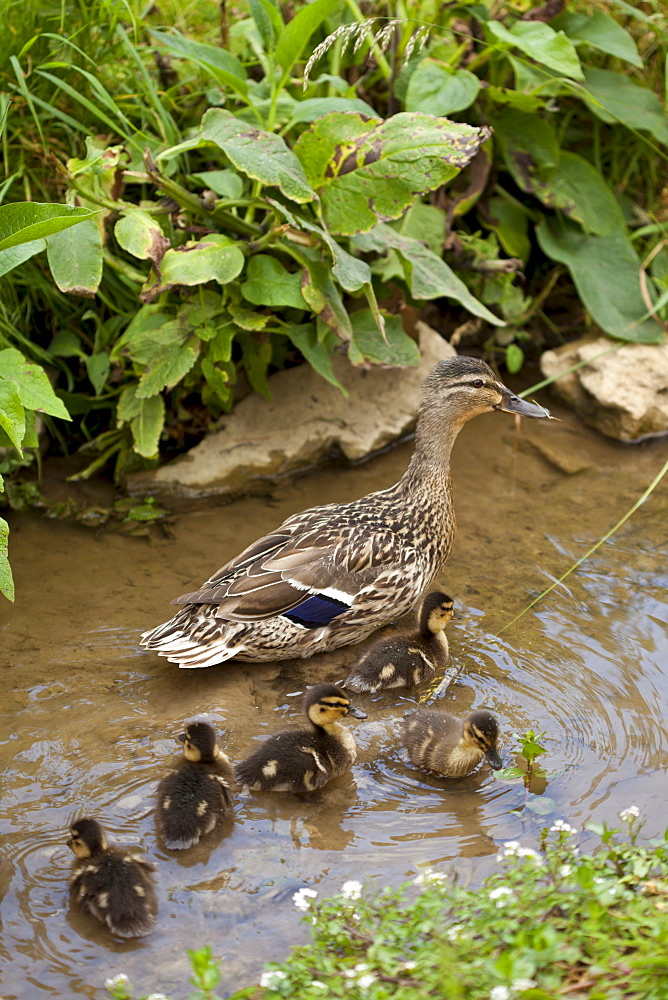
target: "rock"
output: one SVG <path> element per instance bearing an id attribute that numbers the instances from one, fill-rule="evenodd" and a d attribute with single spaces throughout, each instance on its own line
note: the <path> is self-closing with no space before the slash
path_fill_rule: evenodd
<path id="1" fill-rule="evenodd" d="M 608 436 L 626 442 L 632 442 L 668 433 L 668 344 L 650 345 L 613 342 L 603 336 L 582 339 L 544 353 L 541 359 L 541 370 L 546 377 L 552 377 L 583 361 L 588 362 L 577 371 L 565 375 L 550 386 L 556 396 L 576 411 L 583 421 Z"/>
<path id="2" fill-rule="evenodd" d="M 128 476 L 127 489 L 134 494 L 167 494 L 189 497 L 222 495 L 230 499 L 253 492 L 287 474 L 323 461 L 336 448 L 350 460 L 358 460 L 407 434 L 413 429 L 422 381 L 437 362 L 456 353 L 449 343 L 424 323 L 416 323 L 421 353 L 420 366 L 408 369 L 362 369 L 353 367 L 344 356 L 333 357 L 334 374 L 350 394 L 347 398 L 306 364 L 274 375 L 270 381 L 271 401 L 253 393 L 239 402 L 232 413 L 221 420 L 219 428 L 183 456 L 158 469 Z"/>

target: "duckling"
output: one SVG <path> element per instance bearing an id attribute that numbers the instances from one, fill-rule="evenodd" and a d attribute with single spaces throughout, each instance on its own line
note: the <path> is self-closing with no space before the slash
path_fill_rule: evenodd
<path id="1" fill-rule="evenodd" d="M 381 638 L 372 643 L 352 665 L 344 686 L 356 692 L 374 692 L 387 689 L 414 686 L 429 680 L 440 670 L 444 669 L 449 657 L 448 644 L 444 629 L 455 615 L 453 599 L 441 592 L 435 591 L 425 595 L 420 612 L 418 630 L 409 634 Z"/>
<path id="2" fill-rule="evenodd" d="M 198 843 L 201 837 L 213 830 L 231 811 L 234 782 L 233 770 L 227 757 L 217 745 L 215 730 L 207 722 L 191 722 L 177 738 L 183 745 L 183 756 L 159 783 L 156 821 L 159 833 L 167 848 L 173 850 L 185 849 Z"/>
<path id="3" fill-rule="evenodd" d="M 249 757 L 236 766 L 235 773 L 238 784 L 248 786 L 251 791 L 286 791 L 302 793 L 320 789 L 332 779 L 345 772 L 356 760 L 356 746 L 352 734 L 341 725 L 339 720 L 349 714 L 357 718 L 366 718 L 366 714 L 352 706 L 347 695 L 335 685 L 324 683 L 309 688 L 304 698 L 303 707 L 311 728 L 286 730 L 269 738 Z"/>
<path id="4" fill-rule="evenodd" d="M 76 856 L 70 880 L 70 898 L 71 904 L 106 925 L 113 934 L 125 938 L 147 935 L 153 928 L 157 906 L 152 876 L 155 866 L 140 854 L 108 845 L 103 829 L 95 819 L 83 817 L 72 823 L 67 844 Z"/>
<path id="5" fill-rule="evenodd" d="M 498 770 L 503 766 L 497 749 L 498 731 L 497 719 L 489 712 L 482 710 L 471 713 L 463 722 L 452 716 L 435 710 L 418 709 L 409 713 L 402 721 L 402 737 L 412 762 L 419 768 L 435 772 L 446 777 L 461 777 L 470 773 L 486 755 L 492 768 Z"/>

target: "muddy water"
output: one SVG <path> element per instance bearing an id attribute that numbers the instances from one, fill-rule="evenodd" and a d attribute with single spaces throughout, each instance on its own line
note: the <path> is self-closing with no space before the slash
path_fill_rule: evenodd
<path id="1" fill-rule="evenodd" d="M 354 469 L 331 469 L 279 488 L 272 497 L 180 512 L 172 538 L 134 539 L 29 515 L 15 521 L 10 543 L 17 587 L 16 606 L 3 605 L 0 752 L 4 781 L 2 810 L 0 992 L 4 998 L 105 997 L 104 978 L 125 971 L 142 994 L 157 990 L 187 996 L 185 948 L 209 943 L 224 960 L 223 993 L 255 981 L 263 961 L 284 957 L 290 944 L 307 939 L 290 895 L 305 884 L 328 894 L 351 877 L 396 884 L 429 865 L 469 872 L 475 883 L 493 868 L 498 843 L 516 837 L 533 846 L 545 821 L 565 817 L 580 828 L 591 816 L 613 822 L 619 810 L 635 802 L 646 816 L 648 837 L 668 826 L 665 707 L 668 692 L 667 489 L 662 485 L 619 534 L 549 597 L 505 632 L 500 629 L 622 515 L 665 462 L 665 444 L 653 442 L 631 449 L 605 441 L 564 413 L 563 424 L 524 422 L 518 450 L 513 448 L 513 419 L 493 413 L 469 423 L 456 444 L 453 471 L 458 519 L 457 543 L 442 581 L 464 617 L 449 629 L 453 662 L 461 672 L 449 689 L 359 699 L 369 719 L 351 722 L 361 750 L 354 769 L 309 802 L 292 796 L 240 795 L 230 828 L 184 855 L 161 850 L 152 819 L 154 785 L 177 749 L 175 737 L 192 716 L 210 718 L 220 729 L 231 760 L 245 756 L 257 738 L 299 720 L 299 694 L 307 682 L 341 679 L 354 649 L 308 660 L 183 671 L 138 648 L 139 632 L 170 616 L 170 598 L 198 585 L 211 571 L 292 512 L 314 503 L 349 500 L 395 481 L 409 460 L 407 445 Z M 496 781 L 486 766 L 462 781 L 441 780 L 414 772 L 398 749 L 392 722 L 419 699 L 456 713 L 487 706 L 500 717 L 505 760 L 512 762 L 513 733 L 531 727 L 550 736 L 548 765 L 555 773 L 530 810 L 520 785 Z M 67 880 L 72 857 L 64 844 L 71 817 L 88 811 L 99 817 L 119 844 L 140 844 L 159 867 L 158 929 L 147 939 L 123 944 L 67 908 Z M 53 499 L 75 492 L 71 487 L 51 481 L 46 490 Z M 84 486 L 79 495 L 100 502 L 95 487 Z"/>

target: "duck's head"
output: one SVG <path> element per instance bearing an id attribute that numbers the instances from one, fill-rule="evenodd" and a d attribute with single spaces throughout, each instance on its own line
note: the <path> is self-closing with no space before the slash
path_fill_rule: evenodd
<path id="1" fill-rule="evenodd" d="M 91 818 L 85 817 L 77 820 L 71 824 L 70 829 L 71 836 L 67 841 L 67 845 L 79 859 L 85 859 L 99 854 L 107 849 L 107 842 L 102 828 L 98 822 Z"/>
<path id="2" fill-rule="evenodd" d="M 317 726 L 325 727 L 339 721 L 344 717 L 349 714 L 357 718 L 367 718 L 366 714 L 352 705 L 348 696 L 337 686 L 330 684 L 319 684 L 311 687 L 307 690 L 304 700 L 304 710 L 310 721 Z"/>
<path id="3" fill-rule="evenodd" d="M 458 356 L 440 361 L 425 380 L 421 410 L 442 406 L 447 401 L 448 411 L 459 426 L 480 413 L 497 410 L 534 418 L 550 418 L 549 411 L 538 405 L 521 399 L 504 385 L 485 362 L 474 357 Z"/>
<path id="4" fill-rule="evenodd" d="M 454 617 L 458 617 L 455 612 L 453 599 L 444 593 L 435 591 L 427 594 L 423 601 L 420 613 L 420 625 L 434 634 L 443 630 Z"/>
<path id="5" fill-rule="evenodd" d="M 463 723 L 463 733 L 462 740 L 466 746 L 474 747 L 482 751 L 487 758 L 492 768 L 497 770 L 503 767 L 497 748 L 498 734 L 498 724 L 496 719 L 489 711 L 481 710 L 470 714 Z"/>
<path id="6" fill-rule="evenodd" d="M 201 721 L 188 723 L 185 728 L 185 732 L 181 733 L 177 738 L 183 745 L 184 756 L 188 760 L 193 762 L 212 763 L 221 753 L 217 745 L 215 729 L 209 724 Z"/>

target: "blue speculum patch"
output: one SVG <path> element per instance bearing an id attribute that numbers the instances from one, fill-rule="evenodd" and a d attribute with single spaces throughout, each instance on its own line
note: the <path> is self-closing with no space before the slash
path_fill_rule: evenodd
<path id="1" fill-rule="evenodd" d="M 306 628 L 317 628 L 327 624 L 340 615 L 342 611 L 348 610 L 349 605 L 332 597 L 318 594 L 310 597 L 282 616 Z"/>

